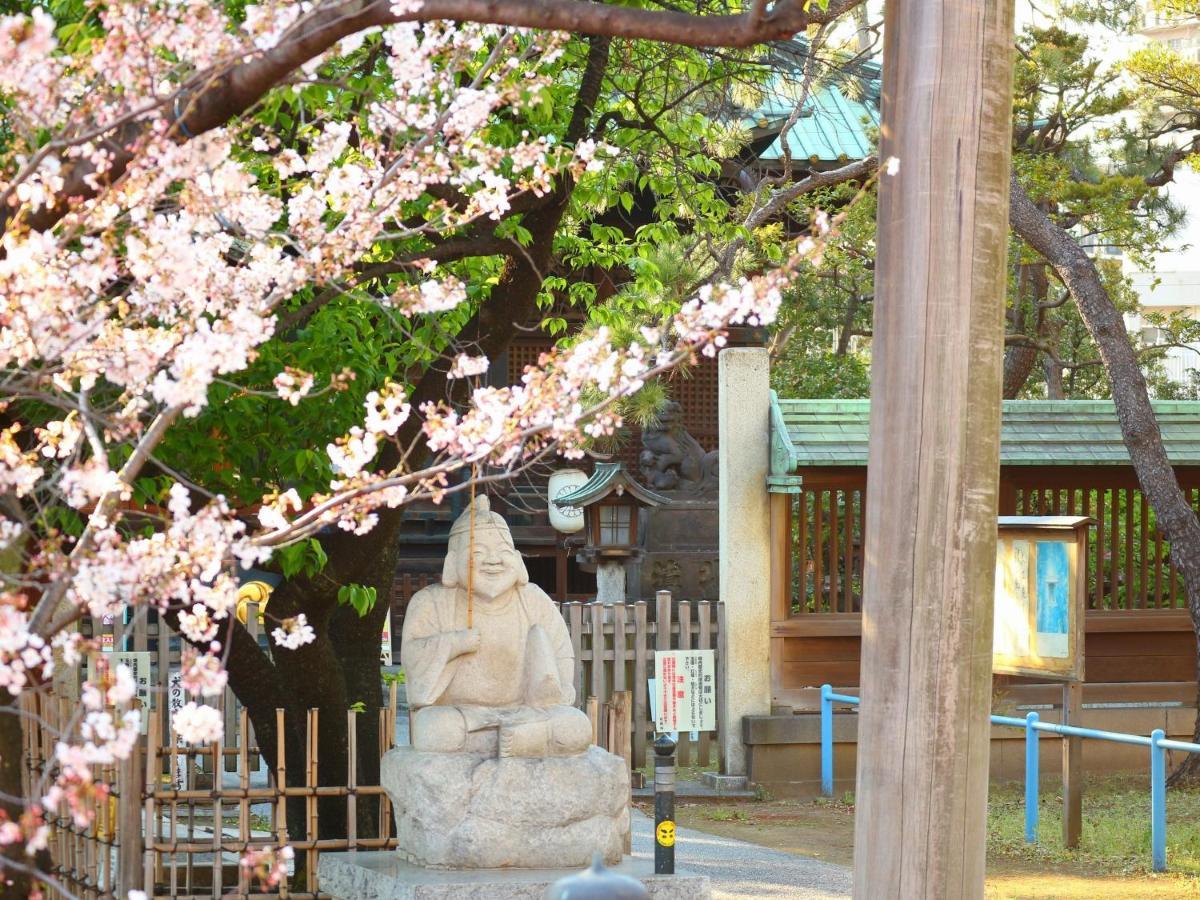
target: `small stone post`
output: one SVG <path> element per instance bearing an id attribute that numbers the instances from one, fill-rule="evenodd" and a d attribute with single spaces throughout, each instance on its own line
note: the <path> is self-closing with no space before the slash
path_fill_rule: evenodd
<path id="1" fill-rule="evenodd" d="M 721 635 L 724 673 L 721 745 L 722 773 L 733 775 L 748 774 L 742 722 L 746 715 L 770 715 L 771 708 L 770 651 L 770 612 L 771 558 L 769 497 L 767 490 L 770 409 L 769 358 L 766 348 L 729 348 L 719 354 L 719 524 L 720 598 L 725 604 L 725 630 Z"/>

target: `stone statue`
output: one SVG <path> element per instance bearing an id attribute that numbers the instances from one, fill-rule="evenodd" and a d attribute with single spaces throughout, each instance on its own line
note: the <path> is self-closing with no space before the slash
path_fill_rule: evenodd
<path id="1" fill-rule="evenodd" d="M 414 748 L 436 752 L 465 751 L 531 757 L 575 754 L 586 750 L 592 740 L 589 718 L 574 706 L 573 655 L 568 629 L 553 602 L 540 588 L 529 583 L 529 575 L 503 518 L 490 510 L 486 496 L 477 499 L 473 554 L 468 544 L 471 524 L 465 512 L 452 528 L 441 584 L 428 586 L 412 597 L 404 622 L 401 660 L 405 672 Z M 468 568 L 474 562 L 472 627 L 468 627 Z"/>
<path id="2" fill-rule="evenodd" d="M 699 442 L 687 432 L 682 423 L 682 411 L 678 403 L 668 400 L 663 405 L 655 424 L 642 428 L 643 449 L 639 457 L 639 467 L 644 480 L 652 489 L 664 491 L 681 491 L 693 494 L 710 494 L 716 492 L 718 483 L 717 451 L 705 452 Z"/>
<path id="3" fill-rule="evenodd" d="M 441 583 L 424 588 L 413 597 L 405 617 L 401 657 L 406 679 L 412 746 L 394 748 L 382 759 L 381 781 L 394 806 L 399 854 L 409 862 L 440 868 L 553 868 L 583 866 L 599 850 L 610 864 L 620 861 L 629 827 L 629 774 L 626 761 L 591 744 L 591 725 L 586 715 L 574 706 L 574 659 L 569 632 L 553 601 L 530 580 L 506 523 L 481 496 L 475 502 L 473 537 L 469 509 L 452 525 Z M 471 598 L 467 599 L 468 571 L 471 566 Z"/>

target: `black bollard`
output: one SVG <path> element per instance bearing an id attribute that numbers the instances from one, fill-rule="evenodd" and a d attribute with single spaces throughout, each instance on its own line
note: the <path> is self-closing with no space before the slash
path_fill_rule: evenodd
<path id="1" fill-rule="evenodd" d="M 655 792 L 655 874 L 674 874 L 674 868 L 676 829 L 674 813 L 675 795 L 675 758 L 676 742 L 664 733 L 654 741 L 655 761 L 654 786 Z"/>

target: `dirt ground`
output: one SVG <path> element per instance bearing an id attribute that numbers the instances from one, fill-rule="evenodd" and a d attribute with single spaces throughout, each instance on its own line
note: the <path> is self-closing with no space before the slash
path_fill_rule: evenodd
<path id="1" fill-rule="evenodd" d="M 681 826 L 846 865 L 853 864 L 853 807 L 821 801 L 790 801 L 774 800 L 713 804 L 680 802 L 675 815 Z M 1094 864 L 1063 859 L 1043 862 L 1009 858 L 991 852 L 988 863 L 987 897 L 993 900 L 1120 900 L 1200 898 L 1200 879 L 1184 875 L 1122 874 L 1095 874 Z"/>

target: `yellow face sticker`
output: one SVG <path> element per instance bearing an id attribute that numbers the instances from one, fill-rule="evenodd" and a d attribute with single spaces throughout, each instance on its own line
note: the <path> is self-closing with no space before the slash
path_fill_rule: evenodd
<path id="1" fill-rule="evenodd" d="M 658 824 L 656 831 L 656 835 L 657 843 L 664 847 L 672 847 L 675 842 L 675 835 L 676 827 L 674 821 L 666 820 Z"/>

